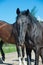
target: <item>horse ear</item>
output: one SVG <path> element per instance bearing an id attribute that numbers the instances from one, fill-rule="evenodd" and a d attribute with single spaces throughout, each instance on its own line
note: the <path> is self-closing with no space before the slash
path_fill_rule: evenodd
<path id="1" fill-rule="evenodd" d="M 29 9 L 27 9 L 26 14 L 27 16 L 29 13 Z"/>
<path id="2" fill-rule="evenodd" d="M 20 13 L 20 11 L 18 7 L 16 11 L 17 15 L 21 14 Z"/>

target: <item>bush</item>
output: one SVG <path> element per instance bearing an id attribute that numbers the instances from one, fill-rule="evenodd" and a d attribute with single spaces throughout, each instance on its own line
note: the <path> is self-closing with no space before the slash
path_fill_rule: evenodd
<path id="1" fill-rule="evenodd" d="M 6 46 L 4 43 L 3 48 L 3 50 L 5 53 L 16 52 L 16 46 L 11 44 L 7 44 Z"/>

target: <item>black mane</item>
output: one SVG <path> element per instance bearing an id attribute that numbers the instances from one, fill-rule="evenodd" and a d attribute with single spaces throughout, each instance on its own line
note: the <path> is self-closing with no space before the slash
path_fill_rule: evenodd
<path id="1" fill-rule="evenodd" d="M 31 22 L 34 23 L 40 27 L 41 27 L 41 25 L 35 16 L 33 16 L 30 12 L 29 10 L 29 15 L 27 15 L 31 18 Z"/>

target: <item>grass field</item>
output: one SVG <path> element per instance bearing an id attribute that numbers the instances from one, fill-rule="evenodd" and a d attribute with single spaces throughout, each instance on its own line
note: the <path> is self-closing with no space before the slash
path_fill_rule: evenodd
<path id="1" fill-rule="evenodd" d="M 3 45 L 3 49 L 5 53 L 16 52 L 16 46 L 11 44 L 6 44 L 8 45 Z"/>

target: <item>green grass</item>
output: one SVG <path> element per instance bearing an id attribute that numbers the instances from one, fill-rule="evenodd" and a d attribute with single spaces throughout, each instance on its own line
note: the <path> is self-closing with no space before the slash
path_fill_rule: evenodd
<path id="1" fill-rule="evenodd" d="M 5 53 L 17 52 L 16 51 L 16 46 L 11 44 L 7 45 L 9 44 L 5 45 L 3 45 L 4 54 Z"/>

